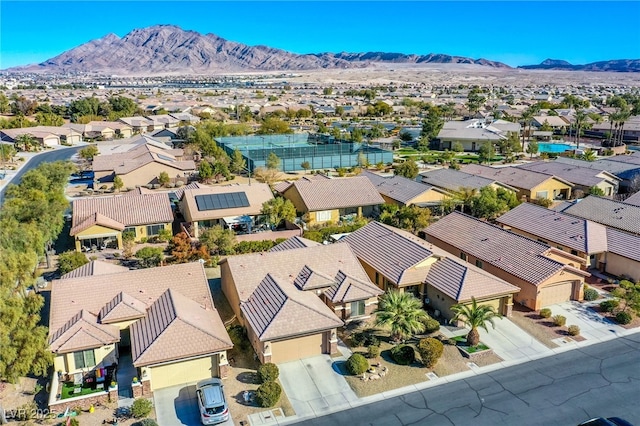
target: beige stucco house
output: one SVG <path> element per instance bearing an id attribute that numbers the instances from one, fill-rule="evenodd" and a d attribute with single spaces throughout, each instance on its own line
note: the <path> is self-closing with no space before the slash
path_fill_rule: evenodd
<path id="1" fill-rule="evenodd" d="M 553 304 L 571 300 L 583 300 L 584 278 L 591 275 L 580 269 L 585 263 L 583 259 L 542 243 L 514 233 L 459 212 L 453 212 L 424 229 L 427 241 L 521 289 L 514 297 L 514 301 L 534 310 Z"/>
<path id="2" fill-rule="evenodd" d="M 588 195 L 593 187 L 599 188 L 602 192 L 604 196 L 611 197 L 617 193 L 621 179 L 610 173 L 604 170 L 600 170 L 563 163 L 555 161 L 540 161 L 517 166 L 520 168 L 537 172 L 552 176 L 556 176 L 573 184 L 574 186 L 573 192 L 580 190 L 584 195 Z"/>
<path id="3" fill-rule="evenodd" d="M 95 262 L 52 283 L 49 329 L 49 346 L 54 355 L 54 371 L 51 394 L 57 393 L 59 381 L 73 381 L 78 375 L 83 385 L 96 383 L 96 390 L 107 389 L 113 380 L 119 388 L 132 388 L 134 396 L 147 396 L 155 390 L 211 377 L 226 377 L 228 366 L 226 351 L 232 348 L 232 343 L 213 303 L 203 265 L 198 262 L 138 270 L 131 270 L 113 265 L 97 267 Z M 133 363 L 137 381 L 125 376 L 131 369 L 122 363 Z M 50 399 L 50 404 L 63 403 L 55 396 Z M 108 381 L 100 387 L 100 380 L 105 374 Z M 118 364 L 117 374 L 113 369 Z"/>
<path id="4" fill-rule="evenodd" d="M 269 252 L 230 256 L 220 262 L 222 289 L 240 323 L 246 327 L 249 339 L 261 362 L 272 362 L 279 363 L 322 354 L 333 354 L 337 352 L 337 340 L 336 329 L 351 320 L 367 318 L 377 307 L 377 297 L 383 292 L 370 281 L 348 244 L 314 245 L 295 249 L 296 245 L 286 245 Z"/>
<path id="5" fill-rule="evenodd" d="M 362 171 L 361 176 L 367 177 L 376 188 L 386 203 L 402 206 L 412 206 L 427 207 L 441 204 L 443 200 L 449 196 L 447 192 L 439 188 L 421 183 L 401 176 L 397 176 L 385 177 L 369 171 Z"/>
<path id="6" fill-rule="evenodd" d="M 123 232 L 132 232 L 136 242 L 158 235 L 161 230 L 172 230 L 173 214 L 167 193 L 148 194 L 130 193 L 116 196 L 85 198 L 77 199 L 72 202 L 72 221 L 70 235 L 75 239 L 75 247 L 77 251 L 88 251 L 108 247 L 123 248 L 122 237 Z"/>

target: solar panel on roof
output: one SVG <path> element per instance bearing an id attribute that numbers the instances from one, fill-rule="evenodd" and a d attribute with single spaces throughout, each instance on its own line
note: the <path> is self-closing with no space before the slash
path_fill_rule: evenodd
<path id="1" fill-rule="evenodd" d="M 196 205 L 199 211 L 216 210 L 243 207 L 249 207 L 250 205 L 245 192 L 232 192 L 234 193 L 213 194 L 199 195 L 195 196 Z"/>

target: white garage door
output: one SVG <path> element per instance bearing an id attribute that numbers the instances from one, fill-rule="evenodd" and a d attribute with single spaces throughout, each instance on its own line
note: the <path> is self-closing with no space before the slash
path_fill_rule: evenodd
<path id="1" fill-rule="evenodd" d="M 319 334 L 272 343 L 272 355 L 271 359 L 273 363 L 280 363 L 299 359 L 319 355 L 323 353 L 323 334 Z"/>
<path id="2" fill-rule="evenodd" d="M 204 379 L 218 376 L 217 354 L 213 356 L 205 357 L 192 360 L 163 365 L 151 368 L 151 382 L 152 390 L 197 381 Z"/>
<path id="3" fill-rule="evenodd" d="M 572 282 L 568 281 L 543 287 L 540 291 L 540 295 L 539 295 L 541 306 L 546 306 L 558 303 L 569 301 L 571 299 L 572 291 Z"/>

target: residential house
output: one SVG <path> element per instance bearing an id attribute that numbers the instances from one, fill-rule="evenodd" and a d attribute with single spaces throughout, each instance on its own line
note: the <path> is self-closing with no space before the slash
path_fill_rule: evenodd
<path id="1" fill-rule="evenodd" d="M 517 293 L 520 289 L 499 278 L 444 251 L 405 231 L 376 222 L 371 222 L 365 226 L 341 239 L 340 242 L 349 245 L 358 258 L 370 279 L 384 291 L 393 290 L 411 293 L 425 303 L 425 306 L 437 311 L 434 315 L 452 319 L 453 313 L 450 308 L 456 304 L 469 304 L 473 297 L 481 304 L 494 306 L 499 313 L 510 317 L 512 306 L 513 294 Z"/>
<path id="2" fill-rule="evenodd" d="M 385 201 L 378 192 L 376 188 L 366 176 L 356 176 L 358 177 L 330 179 L 299 180 L 283 185 L 279 185 L 274 189 L 292 202 L 296 208 L 297 212 L 303 215 L 303 220 L 309 225 L 336 222 L 342 217 L 348 215 L 371 217 Z"/>
<path id="3" fill-rule="evenodd" d="M 574 165 L 597 170 L 604 170 L 614 175 L 620 179 L 620 192 L 636 192 L 640 186 L 640 154 L 634 154 L 630 155 L 619 155 L 607 157 L 590 162 L 566 157 L 559 157 L 554 161 L 564 164 Z"/>
<path id="4" fill-rule="evenodd" d="M 123 232 L 132 232 L 136 241 L 159 235 L 160 230 L 172 230 L 173 214 L 169 198 L 165 192 L 155 194 L 148 194 L 83 198 L 72 200 L 72 220 L 70 234 L 75 239 L 75 247 L 77 251 L 89 251 L 113 246 L 123 250 L 122 237 Z"/>
<path id="5" fill-rule="evenodd" d="M 186 182 L 196 171 L 195 161 L 182 159 L 184 153 L 182 149 L 172 149 L 160 144 L 143 143 L 134 146 L 127 151 L 111 154 L 102 154 L 93 158 L 92 167 L 94 174 L 94 188 L 97 184 L 113 182 L 116 176 L 120 177 L 125 188 L 129 188 L 156 183 L 161 173 L 166 172 L 170 178 Z"/>
<path id="6" fill-rule="evenodd" d="M 496 276 L 520 288 L 520 292 L 514 296 L 514 301 L 534 310 L 553 304 L 571 300 L 582 300 L 584 279 L 591 274 L 580 270 L 585 260 L 553 247 L 503 229 L 497 226 L 459 212 L 453 212 L 424 229 L 427 241 Z"/>
<path id="7" fill-rule="evenodd" d="M 186 189 L 182 192 L 179 204 L 179 209 L 187 223 L 191 225 L 191 236 L 198 239 L 203 229 L 217 225 L 235 230 L 240 233 L 250 233 L 257 228 L 258 217 L 261 213 L 263 204 L 275 198 L 268 184 L 255 182 L 250 185 L 246 184 L 233 184 L 221 186 L 212 186 L 198 185 L 198 188 Z"/>
<path id="8" fill-rule="evenodd" d="M 581 190 L 583 194 L 588 195 L 593 187 L 599 188 L 605 196 L 610 197 L 617 193 L 620 181 L 618 177 L 604 170 L 600 170 L 571 165 L 553 161 L 540 161 L 516 166 L 519 168 L 537 172 L 552 176 L 556 176 L 574 185 L 573 191 L 575 196 L 576 190 Z"/>
<path id="9" fill-rule="evenodd" d="M 142 116 L 136 116 L 132 117 L 124 117 L 117 120 L 123 123 L 132 128 L 134 134 L 138 134 L 162 129 L 165 126 L 161 124 L 156 125 L 153 121 L 146 117 Z"/>
<path id="10" fill-rule="evenodd" d="M 180 120 L 176 118 L 169 114 L 163 114 L 159 115 L 150 115 L 146 117 L 148 119 L 153 122 L 153 126 L 154 130 L 157 130 L 165 128 L 177 127 L 180 123 Z"/>
<path id="11" fill-rule="evenodd" d="M 378 191 L 386 203 L 402 206 L 408 206 L 415 205 L 421 207 L 427 207 L 441 204 L 444 199 L 448 196 L 447 192 L 437 187 L 426 185 L 410 179 L 400 176 L 384 177 L 372 172 L 364 171 L 359 175 L 368 178 Z"/>
<path id="12" fill-rule="evenodd" d="M 131 127 L 121 122 L 113 121 L 92 121 L 86 124 L 69 123 L 64 125 L 82 134 L 83 139 L 93 140 L 97 139 L 102 140 L 110 140 L 116 138 L 128 138 L 133 135 L 133 131 Z"/>
<path id="13" fill-rule="evenodd" d="M 558 206 L 555 210 L 598 223 L 636 235 L 640 235 L 640 207 L 630 204 L 596 196 L 589 196 L 584 199 Z"/>
<path id="14" fill-rule="evenodd" d="M 617 276 L 631 277 L 635 280 L 640 280 L 640 236 L 628 234 L 601 224 L 567 214 L 550 210 L 533 204 L 521 204 L 497 219 L 498 223 L 508 230 L 557 248 L 561 250 L 584 259 L 586 268 L 596 268 L 603 272 Z"/>
<path id="15" fill-rule="evenodd" d="M 234 256 L 230 256 L 220 262 L 222 290 L 230 304 L 239 322 L 247 328 L 247 335 L 261 362 L 280 363 L 325 353 L 332 354 L 337 353 L 337 340 L 336 329 L 351 320 L 367 318 L 376 309 L 378 296 L 383 293 L 371 281 L 347 244 L 332 244 Z"/>
<path id="16" fill-rule="evenodd" d="M 57 146 L 63 144 L 67 144 L 72 145 L 82 141 L 82 134 L 68 127 L 44 126 L 29 127 L 12 129 L 4 129 L 0 130 L 0 137 L 3 141 L 15 143 L 19 136 L 24 135 L 29 135 L 35 139 L 43 147 L 48 147 Z"/>
<path id="17" fill-rule="evenodd" d="M 532 119 L 532 125 L 538 129 L 542 127 L 545 123 L 549 126 L 554 130 L 560 130 L 569 127 L 570 123 L 565 118 L 558 116 L 533 116 Z"/>
<path id="18" fill-rule="evenodd" d="M 462 144 L 464 151 L 477 151 L 486 141 L 495 144 L 507 139 L 510 132 L 519 134 L 520 128 L 520 124 L 507 122 L 503 120 L 498 120 L 495 122 L 491 122 L 481 119 L 472 119 L 464 121 L 449 121 L 445 122 L 437 137 L 440 142 L 438 149 L 443 150 L 452 150 L 454 145 L 458 143 Z"/>
<path id="19" fill-rule="evenodd" d="M 443 168 L 421 173 L 418 178 L 425 184 L 442 189 L 448 193 L 455 193 L 460 191 L 464 188 L 479 190 L 484 187 L 489 186 L 497 190 L 499 188 L 512 192 L 517 193 L 517 189 L 496 180 L 467 173 L 457 170 L 449 168 Z"/>
<path id="20" fill-rule="evenodd" d="M 640 207 L 640 191 L 626 198 L 623 202 L 627 204 L 629 204 Z"/>
<path id="21" fill-rule="evenodd" d="M 134 270 L 103 269 L 98 273 L 85 270 L 52 282 L 49 328 L 49 346 L 54 355 L 54 378 L 52 392 L 58 392 L 57 380 L 80 374 L 83 382 L 96 380 L 105 369 L 119 388 L 131 391 L 133 377 L 124 377 L 131 362 L 142 386 L 133 391 L 146 396 L 158 389 L 212 377 L 225 377 L 228 369 L 226 353 L 233 345 L 212 300 L 203 264 L 196 262 L 162 267 Z M 112 368 L 118 364 L 117 374 Z"/>
<path id="22" fill-rule="evenodd" d="M 497 181 L 517 189 L 519 198 L 529 201 L 543 198 L 551 200 L 568 199 L 571 197 L 571 192 L 574 185 L 567 181 L 559 177 L 515 167 L 503 167 L 497 168 L 474 164 L 470 164 L 462 167 L 461 171 L 467 173 Z"/>

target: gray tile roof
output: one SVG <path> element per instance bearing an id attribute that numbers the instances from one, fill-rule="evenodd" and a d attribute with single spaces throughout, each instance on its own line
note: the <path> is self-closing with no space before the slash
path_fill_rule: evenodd
<path id="1" fill-rule="evenodd" d="M 473 298 L 480 299 L 489 298 L 502 294 L 517 293 L 521 289 L 511 284 L 461 260 L 446 257 L 440 259 L 430 267 L 425 281 L 429 284 L 438 289 L 457 302 L 464 302 L 469 301 Z"/>
<path id="2" fill-rule="evenodd" d="M 589 187 L 594 186 L 604 181 L 608 181 L 613 183 L 619 180 L 612 176 L 601 177 L 597 174 L 608 173 L 603 169 L 601 170 L 583 167 L 576 165 L 562 164 L 564 163 L 553 161 L 541 161 L 517 166 L 519 168 L 533 171 L 545 174 L 551 176 L 557 176 L 567 181 L 577 185 Z"/>
<path id="3" fill-rule="evenodd" d="M 432 241 L 431 237 L 445 242 L 461 251 L 477 258 L 525 281 L 535 285 L 539 284 L 565 268 L 565 265 L 545 256 L 550 247 L 538 242 L 459 212 L 453 212 L 424 229 L 428 241 Z"/>
<path id="4" fill-rule="evenodd" d="M 574 203 L 563 211 L 568 214 L 590 220 L 614 228 L 635 234 L 640 234 L 640 207 L 596 196 L 589 196 Z"/>
<path id="5" fill-rule="evenodd" d="M 636 192 L 636 193 L 625 199 L 624 202 L 625 204 L 629 204 L 637 206 L 640 206 L 640 192 Z"/>
<path id="6" fill-rule="evenodd" d="M 619 177 L 624 178 L 628 174 L 640 169 L 640 165 L 613 160 L 609 157 L 591 162 L 565 157 L 559 157 L 554 161 L 566 164 L 576 165 L 582 167 L 600 170 L 605 170 Z"/>
<path id="7" fill-rule="evenodd" d="M 471 119 L 473 120 L 461 121 L 446 121 L 438 134 L 438 138 L 447 140 L 456 139 L 464 139 L 482 141 L 492 141 L 497 142 L 506 138 L 506 132 L 496 127 L 487 126 L 489 127 L 476 126 L 479 120 Z"/>
<path id="8" fill-rule="evenodd" d="M 457 191 L 461 188 L 479 189 L 486 186 L 492 185 L 496 180 L 479 176 L 448 168 L 443 168 L 420 174 L 422 182 L 440 188 L 453 192 Z"/>
<path id="9" fill-rule="evenodd" d="M 430 190 L 442 191 L 438 189 L 401 176 L 385 177 L 379 175 L 368 171 L 363 171 L 360 175 L 368 178 L 377 189 L 379 193 L 401 203 L 406 204 L 412 201 L 412 200 Z"/>
<path id="10" fill-rule="evenodd" d="M 630 234 L 607 227 L 608 251 L 610 252 L 627 258 L 640 263 L 640 236 Z"/>
<path id="11" fill-rule="evenodd" d="M 276 245 L 269 250 L 271 252 L 282 251 L 303 248 L 312 247 L 322 245 L 319 243 L 299 236 L 295 236 Z"/>
<path id="12" fill-rule="evenodd" d="M 162 223 L 168 223 L 173 221 L 173 214 L 169 198 L 166 193 L 148 194 L 121 196 L 98 197 L 77 199 L 72 202 L 72 228 L 70 232 L 72 236 L 95 223 L 99 223 L 98 218 L 102 216 L 122 225 L 127 226 Z M 93 222 L 86 226 L 88 220 Z"/>
<path id="13" fill-rule="evenodd" d="M 310 181 L 299 180 L 292 183 L 292 187 L 284 191 L 285 198 L 288 192 L 293 190 L 293 186 L 298 191 L 308 211 L 314 211 L 329 210 L 343 208 L 376 205 L 384 204 L 384 200 L 380 195 L 369 179 L 363 176 L 356 177 L 314 180 Z"/>
<path id="14" fill-rule="evenodd" d="M 523 203 L 500 217 L 496 219 L 498 223 L 527 232 L 551 243 L 563 245 L 572 249 L 589 254 L 607 252 L 607 236 L 606 227 L 597 223 L 528 203 Z"/>
<path id="15" fill-rule="evenodd" d="M 342 326 L 343 323 L 328 306 L 324 304 L 314 292 L 308 292 L 300 291 L 284 279 L 267 274 L 261 281 L 246 301 L 241 302 L 240 308 L 248 322 L 260 341 L 264 341 L 295 336 L 302 333 L 314 333 Z"/>
<path id="16" fill-rule="evenodd" d="M 537 186 L 550 179 L 555 178 L 564 182 L 564 180 L 555 176 L 548 175 L 515 167 L 505 167 L 497 168 L 473 164 L 469 164 L 462 167 L 463 172 L 472 174 L 490 179 L 518 188 L 529 190 Z M 572 185 L 565 181 L 570 187 Z"/>

